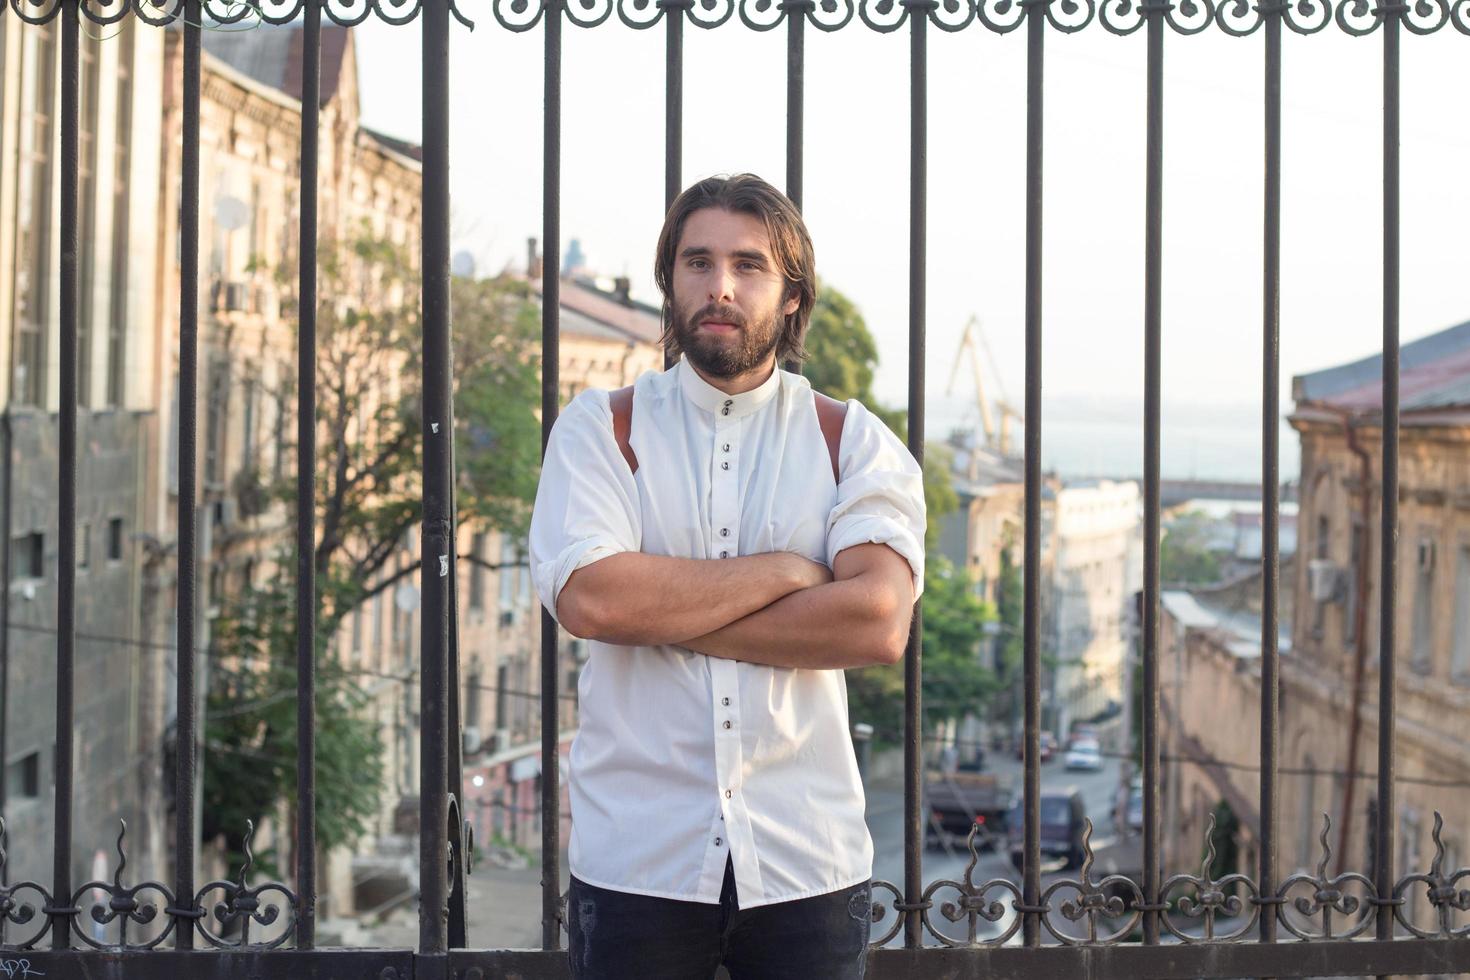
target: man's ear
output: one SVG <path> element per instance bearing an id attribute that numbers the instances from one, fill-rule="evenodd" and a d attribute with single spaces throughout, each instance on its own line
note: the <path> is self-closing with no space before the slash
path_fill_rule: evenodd
<path id="1" fill-rule="evenodd" d="M 800 296 L 798 291 L 795 286 L 788 285 L 786 298 L 784 299 L 783 312 L 783 316 L 790 316 L 796 313 L 800 306 Z"/>

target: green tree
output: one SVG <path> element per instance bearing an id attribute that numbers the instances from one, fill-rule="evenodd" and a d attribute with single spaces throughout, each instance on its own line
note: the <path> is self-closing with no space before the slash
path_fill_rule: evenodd
<path id="1" fill-rule="evenodd" d="M 872 389 L 878 358 L 877 346 L 863 316 L 851 299 L 829 285 L 821 283 L 810 321 L 806 345 L 811 358 L 804 367 L 804 373 L 816 390 L 840 400 L 856 399 L 883 421 L 900 440 L 907 440 L 907 410 L 888 408 L 879 403 Z M 925 446 L 923 470 L 927 512 L 926 548 L 937 544 L 941 518 L 959 506 L 950 476 L 952 457 L 947 447 L 940 445 Z"/>
<path id="2" fill-rule="evenodd" d="M 324 849 L 354 841 L 379 807 L 382 777 L 377 725 L 366 716 L 367 696 L 352 674 L 325 652 L 352 609 L 417 572 L 417 563 L 397 567 L 393 559 L 420 521 L 422 493 L 421 339 L 415 266 L 402 246 L 375 237 L 365 227 L 351 239 L 321 248 L 316 369 L 317 431 L 315 520 L 317 723 L 317 843 Z M 254 590 L 222 598 L 214 625 L 206 739 L 213 752 L 205 769 L 206 834 L 223 833 L 232 852 L 241 845 L 245 822 L 271 812 L 281 800 L 295 806 L 296 562 L 291 548 L 276 554 L 278 573 Z M 506 280 L 452 280 L 457 524 L 524 533 L 539 472 L 539 313 L 518 285 Z M 281 501 L 291 514 L 296 506 L 294 473 L 278 484 L 267 483 L 257 469 L 241 475 L 236 488 Z M 277 392 L 278 405 L 294 404 L 292 385 Z"/>
<path id="3" fill-rule="evenodd" d="M 1160 542 L 1160 572 L 1163 582 L 1185 585 L 1205 585 L 1217 583 L 1221 580 L 1222 569 L 1219 554 L 1210 547 L 1211 519 L 1201 511 L 1190 511 L 1171 520 Z"/>
<path id="4" fill-rule="evenodd" d="M 932 553 L 926 557 L 925 591 L 922 599 L 924 667 L 923 695 L 926 718 L 954 718 L 976 710 L 995 693 L 996 677 L 980 663 L 979 650 L 983 623 L 996 617 L 995 609 L 975 596 L 973 583 L 965 569 L 955 569 L 947 559 Z M 825 283 L 819 287 L 806 342 L 811 358 L 803 370 L 815 389 L 837 399 L 858 399 L 902 440 L 907 438 L 907 412 L 881 405 L 872 390 L 878 359 L 877 346 L 856 303 Z M 904 668 L 901 664 L 848 671 L 850 717 L 875 725 L 877 741 L 892 745 L 901 733 L 904 704 Z M 927 518 L 925 546 L 931 553 L 937 542 L 942 518 L 960 504 L 950 478 L 952 455 L 947 445 L 927 445 L 923 467 Z"/>
<path id="5" fill-rule="evenodd" d="M 978 713 L 996 691 L 997 677 L 980 659 L 981 624 L 996 619 L 996 608 L 976 596 L 970 576 L 941 555 L 930 555 L 926 561 L 922 633 L 924 670 L 921 690 L 925 717 L 932 720 L 964 717 L 966 713 Z M 880 741 L 891 744 L 900 738 L 904 704 L 904 667 L 903 662 L 848 671 L 850 718 L 874 725 Z"/>

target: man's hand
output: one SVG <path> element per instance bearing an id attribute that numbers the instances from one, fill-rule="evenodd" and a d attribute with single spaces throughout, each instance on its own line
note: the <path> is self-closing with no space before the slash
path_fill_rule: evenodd
<path id="1" fill-rule="evenodd" d="M 826 566 L 788 551 L 724 559 L 687 559 L 627 552 L 606 557 L 571 574 L 555 603 L 560 622 L 572 635 L 622 645 L 649 645 L 668 644 L 718 630 L 790 594 L 832 582 L 832 573 Z"/>
<path id="2" fill-rule="evenodd" d="M 680 642 L 686 648 L 715 657 L 776 666 L 821 669 L 840 669 L 898 662 L 906 649 L 915 597 L 912 571 L 907 561 L 887 545 L 869 543 L 845 549 L 835 557 L 832 582 L 794 592 L 723 629 Z"/>

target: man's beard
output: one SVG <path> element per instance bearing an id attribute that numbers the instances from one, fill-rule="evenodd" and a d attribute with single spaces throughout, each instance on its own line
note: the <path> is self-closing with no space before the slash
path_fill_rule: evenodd
<path id="1" fill-rule="evenodd" d="M 728 379 L 747 373 L 767 362 L 778 347 L 783 322 L 779 310 L 773 310 L 767 318 L 753 320 L 742 315 L 735 308 L 716 305 L 706 305 L 690 316 L 682 316 L 676 307 L 676 336 L 682 354 L 702 373 L 717 378 Z M 733 337 L 716 336 L 700 330 L 701 321 L 728 322 L 739 328 Z"/>

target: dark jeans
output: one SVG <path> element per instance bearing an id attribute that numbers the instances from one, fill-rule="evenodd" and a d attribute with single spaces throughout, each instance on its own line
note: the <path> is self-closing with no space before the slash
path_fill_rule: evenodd
<path id="1" fill-rule="evenodd" d="M 862 980 L 871 925 L 871 889 L 867 882 L 837 892 L 745 910 L 738 909 L 733 867 L 728 860 L 719 904 L 696 903 L 635 895 L 591 886 L 572 876 L 568 902 L 570 971 L 574 980 L 710 980 L 722 963 L 733 980 Z"/>

